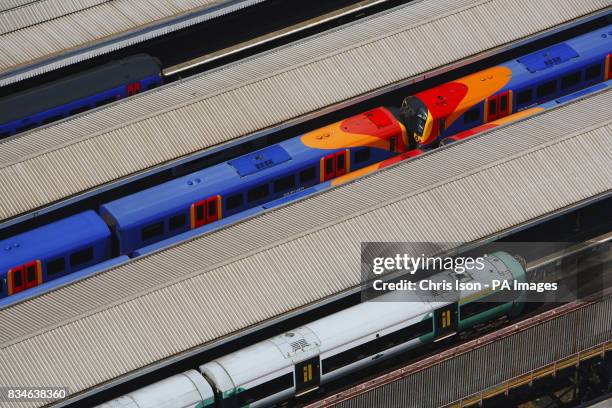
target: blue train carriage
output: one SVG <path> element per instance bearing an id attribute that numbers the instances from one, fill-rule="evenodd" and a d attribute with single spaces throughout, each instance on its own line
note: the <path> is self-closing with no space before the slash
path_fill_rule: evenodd
<path id="1" fill-rule="evenodd" d="M 101 218 L 93 211 L 86 211 L 1 241 L 0 246 L 2 253 L 0 260 L 0 298 L 9 296 L 37 286 L 41 284 L 104 261 L 110 258 L 110 230 Z"/>
<path id="2" fill-rule="evenodd" d="M 158 86 L 162 83 L 161 71 L 159 63 L 155 58 L 145 54 L 140 54 L 103 65 L 99 67 L 43 85 L 0 99 L 0 139 L 73 115 Z"/>
<path id="3" fill-rule="evenodd" d="M 612 24 L 602 28 L 493 67 L 466 76 L 416 94 L 405 99 L 402 104 L 402 119 L 406 125 L 410 136 L 419 147 L 431 147 L 444 138 L 499 119 L 534 106 L 560 97 L 611 78 L 612 65 Z"/>
<path id="4" fill-rule="evenodd" d="M 407 148 L 407 136 L 404 126 L 397 120 L 392 112 L 385 108 L 377 108 L 251 153 L 119 199 L 101 206 L 100 213 L 117 236 L 120 254 L 131 254 L 138 249 L 196 228 L 205 226 L 249 209 L 303 190 L 396 155 Z"/>
<path id="5" fill-rule="evenodd" d="M 20 292 L 15 293 L 10 296 L 4 298 L 0 298 L 0 309 L 8 307 L 12 305 L 38 296 L 61 286 L 67 285 L 102 271 L 121 264 L 131 259 L 126 256 L 119 256 L 92 265 L 68 274 L 63 274 L 36 286 Z"/>

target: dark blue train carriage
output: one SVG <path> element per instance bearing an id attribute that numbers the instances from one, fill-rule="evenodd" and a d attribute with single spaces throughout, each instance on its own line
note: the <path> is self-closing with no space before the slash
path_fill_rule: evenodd
<path id="1" fill-rule="evenodd" d="M 63 276 L 109 259 L 111 247 L 110 230 L 100 217 L 93 211 L 86 211 L 4 240 L 0 241 L 0 298 L 18 293 L 46 282 Z"/>
<path id="2" fill-rule="evenodd" d="M 156 59 L 146 54 L 140 54 L 117 61 L 71 76 L 0 99 L 0 139 L 73 115 L 158 86 L 162 83 L 160 66 Z"/>

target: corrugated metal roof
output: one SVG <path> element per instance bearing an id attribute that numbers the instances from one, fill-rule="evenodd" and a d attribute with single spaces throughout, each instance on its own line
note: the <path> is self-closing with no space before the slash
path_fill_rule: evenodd
<path id="1" fill-rule="evenodd" d="M 553 0 L 535 3 L 528 0 L 442 0 L 424 0 L 357 24 L 240 62 L 107 108 L 49 127 L 26 133 L 22 137 L 4 142 L 0 151 L 0 178 L 8 182 L 0 187 L 0 197 L 28 196 L 28 200 L 0 200 L 0 221 L 148 168 L 277 124 L 447 64 L 574 19 L 606 8 L 610 3 L 605 0 L 569 0 L 561 7 Z M 508 25 L 503 22 L 512 20 L 521 24 Z"/>
<path id="2" fill-rule="evenodd" d="M 41 1 L 42 0 L 4 0 L 0 5 L 0 11 L 5 11 L 9 10 L 29 4 L 34 3 Z"/>
<path id="3" fill-rule="evenodd" d="M 354 182 L 151 255 L 0 311 L 1 342 L 0 351 L 0 383 L 63 385 L 76 393 L 157 361 L 353 287 L 359 282 L 360 241 L 411 241 L 470 242 L 513 227 L 609 191 L 612 187 L 612 119 L 609 114 L 612 92 L 606 92 L 464 141 L 429 153 Z M 414 209 L 428 209 L 427 218 Z"/>
<path id="4" fill-rule="evenodd" d="M 41 0 L 33 2 L 15 2 L 15 7 L 6 6 L 0 12 L 0 86 L 11 83 L 149 39 L 264 1 L 260 0 L 140 0 L 136 2 L 129 0 L 75 0 L 71 1 L 53 0 Z"/>
<path id="5" fill-rule="evenodd" d="M 0 36 L 15 31 L 69 14 L 81 11 L 104 3 L 108 3 L 111 0 L 74 0 L 69 2 L 53 0 L 39 0 L 37 1 L 25 1 L 17 2 L 11 7 L 7 4 L 3 4 L 0 15 Z"/>

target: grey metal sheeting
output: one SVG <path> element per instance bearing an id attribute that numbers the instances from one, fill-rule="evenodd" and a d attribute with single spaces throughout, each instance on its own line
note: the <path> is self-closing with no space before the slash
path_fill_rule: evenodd
<path id="1" fill-rule="evenodd" d="M 497 341 L 483 346 L 412 374 L 331 406 L 339 408 L 366 408 L 373 407 L 404 408 L 433 408 L 449 404 L 461 398 L 497 385 L 503 382 L 584 351 L 612 338 L 612 298 L 609 297 L 599 302 L 577 310 Z M 561 341 L 551 341 L 551 339 L 564 339 Z"/>
<path id="2" fill-rule="evenodd" d="M 0 220 L 7 219 L 162 163 L 257 131 L 447 64 L 530 35 L 610 6 L 608 0 L 533 1 L 529 0 L 423 0 L 384 15 L 232 65 L 92 113 L 40 130 L 26 133 L 23 137 L 0 144 L 0 179 L 5 180 L 0 186 Z M 27 197 L 27 200 L 12 200 L 7 197 Z M 160 106 L 170 107 L 158 112 Z M 520 22 L 509 25 L 506 21 Z"/>
<path id="3" fill-rule="evenodd" d="M 14 82 L 152 38 L 258 3 L 265 0 L 112 0 L 40 0 L 12 8 L 6 7 L 4 11 L 0 11 L 0 86 Z"/>
<path id="4" fill-rule="evenodd" d="M 4 11 L 11 10 L 11 9 L 23 6 L 41 1 L 42 0 L 5 0 L 0 3 L 0 11 Z"/>
<path id="5" fill-rule="evenodd" d="M 1 311 L 0 383 L 63 385 L 75 393 L 263 321 L 307 305 L 355 286 L 359 280 L 359 241 L 410 241 L 471 242 L 609 192 L 612 187 L 612 120 L 609 109 L 612 93 L 608 91 L 456 144 L 391 167 L 354 182 L 145 257 Z"/>
<path id="6" fill-rule="evenodd" d="M 73 13 L 81 11 L 85 9 L 109 2 L 111 0 L 75 0 L 69 1 L 47 0 L 38 0 L 36 1 L 18 2 L 11 7 L 3 3 L 0 15 L 0 36 L 37 24 Z"/>

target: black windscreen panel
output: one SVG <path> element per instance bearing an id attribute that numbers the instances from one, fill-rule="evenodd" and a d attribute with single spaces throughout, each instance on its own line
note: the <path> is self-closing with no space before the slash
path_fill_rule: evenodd
<path id="1" fill-rule="evenodd" d="M 355 347 L 330 357 L 322 361 L 322 373 L 326 374 L 332 371 L 336 370 L 360 360 L 396 346 L 408 341 L 433 332 L 433 323 L 431 317 L 418 323 L 399 330 Z"/>
<path id="2" fill-rule="evenodd" d="M 237 396 L 238 402 L 238 406 L 241 407 L 270 396 L 293 387 L 294 383 L 293 376 L 293 371 L 277 378 L 241 392 Z"/>

